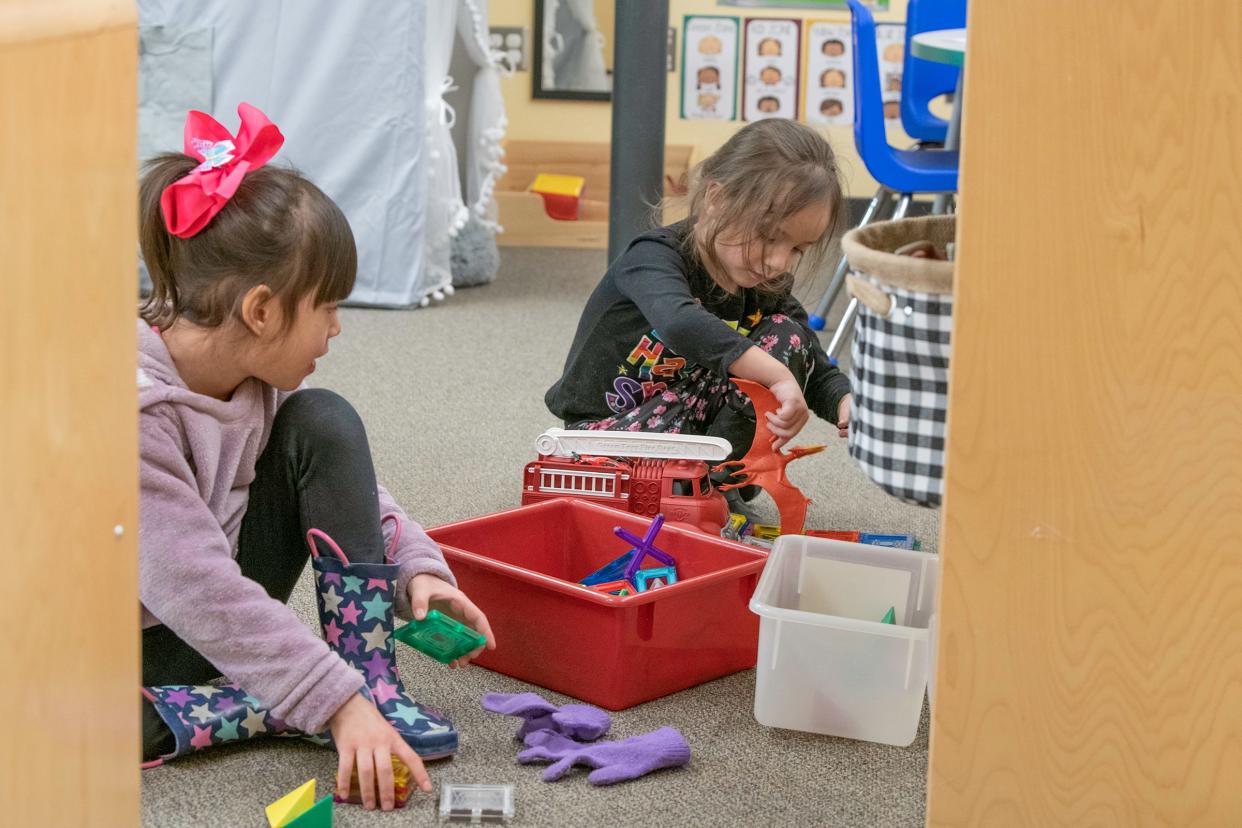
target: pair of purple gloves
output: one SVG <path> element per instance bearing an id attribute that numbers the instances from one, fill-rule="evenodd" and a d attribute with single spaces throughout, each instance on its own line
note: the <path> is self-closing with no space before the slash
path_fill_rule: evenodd
<path id="1" fill-rule="evenodd" d="M 488 711 L 521 717 L 524 721 L 517 734 L 527 747 L 517 755 L 520 763 L 553 762 L 543 773 L 544 781 L 554 781 L 565 775 L 574 765 L 584 765 L 594 769 L 587 778 L 593 785 L 607 785 L 633 779 L 662 768 L 686 765 L 690 758 L 689 745 L 678 730 L 668 727 L 620 741 L 594 742 L 608 731 L 611 721 L 607 713 L 590 705 L 572 704 L 556 706 L 534 693 L 509 694 L 489 693 L 482 698 L 482 706 Z"/>

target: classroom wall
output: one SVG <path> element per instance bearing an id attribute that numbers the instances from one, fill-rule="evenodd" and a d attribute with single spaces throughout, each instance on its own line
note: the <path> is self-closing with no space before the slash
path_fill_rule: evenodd
<path id="1" fill-rule="evenodd" d="M 615 15 L 611 13 L 615 10 L 614 0 L 594 0 L 593 4 L 596 12 L 597 25 L 604 39 L 604 64 L 611 70 L 614 66 L 614 41 Z"/>
<path id="2" fill-rule="evenodd" d="M 502 79 L 502 86 L 509 123 L 508 134 L 509 139 L 598 141 L 606 143 L 611 140 L 611 107 L 610 102 L 545 100 L 531 99 L 531 71 L 523 71 Z M 669 0 L 669 25 L 677 30 L 677 71 L 667 75 L 666 102 L 666 143 L 695 145 L 699 159 L 717 148 L 746 123 L 740 120 L 730 121 L 682 120 L 679 114 L 683 17 L 688 14 L 705 14 L 743 17 L 775 17 L 849 21 L 848 10 L 764 9 L 717 5 L 716 0 Z M 848 195 L 870 198 L 876 186 L 854 150 L 852 129 L 848 127 L 826 127 L 826 134 L 840 157 Z M 490 25 L 525 26 L 531 39 L 529 60 L 533 70 L 534 0 L 494 0 L 489 6 Z M 877 21 L 904 21 L 906 0 L 892 0 L 888 11 L 875 11 Z M 904 140 L 899 129 L 891 137 L 896 144 Z"/>

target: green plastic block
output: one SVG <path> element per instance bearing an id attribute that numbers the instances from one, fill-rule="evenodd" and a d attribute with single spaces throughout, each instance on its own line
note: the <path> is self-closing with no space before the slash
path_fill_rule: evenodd
<path id="1" fill-rule="evenodd" d="M 395 638 L 445 664 L 471 652 L 486 644 L 486 638 L 469 627 L 435 610 L 430 610 L 422 621 L 411 621 L 393 632 Z"/>
<path id="2" fill-rule="evenodd" d="M 333 803 L 332 796 L 328 795 L 319 800 L 310 808 L 295 818 L 285 823 L 283 828 L 333 828 Z"/>
<path id="3" fill-rule="evenodd" d="M 890 607 L 882 619 L 882 623 L 895 625 L 895 607 Z"/>

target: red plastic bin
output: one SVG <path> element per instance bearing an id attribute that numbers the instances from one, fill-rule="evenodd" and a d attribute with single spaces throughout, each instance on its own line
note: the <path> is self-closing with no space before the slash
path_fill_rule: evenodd
<path id="1" fill-rule="evenodd" d="M 665 525 L 655 543 L 677 560 L 679 578 L 676 584 L 626 597 L 598 594 L 575 582 L 623 554 L 629 547 L 612 533 L 620 525 L 641 538 L 650 524 L 648 519 L 567 497 L 433 528 L 428 534 L 440 544 L 460 586 L 489 617 L 499 647 L 478 657 L 476 664 L 611 710 L 620 710 L 755 666 L 759 618 L 747 608 L 767 555 L 709 535 Z"/>

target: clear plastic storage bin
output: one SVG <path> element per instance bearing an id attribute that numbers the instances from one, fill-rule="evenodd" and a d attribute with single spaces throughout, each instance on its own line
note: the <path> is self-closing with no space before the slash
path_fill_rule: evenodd
<path id="1" fill-rule="evenodd" d="M 781 536 L 775 543 L 749 607 L 761 617 L 757 667 L 755 717 L 765 725 L 902 746 L 910 744 L 916 736 L 930 670 L 929 625 L 936 607 L 940 560 L 934 554 L 801 536 Z M 896 624 L 881 622 L 892 607 Z"/>

